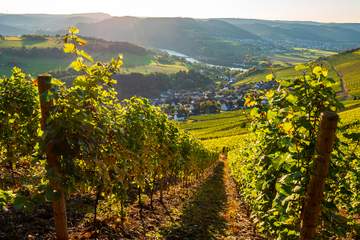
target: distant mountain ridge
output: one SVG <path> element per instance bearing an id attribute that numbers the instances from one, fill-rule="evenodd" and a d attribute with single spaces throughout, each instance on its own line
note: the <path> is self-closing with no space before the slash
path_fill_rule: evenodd
<path id="1" fill-rule="evenodd" d="M 259 20 L 233 19 L 222 19 L 222 20 L 232 24 L 263 38 L 268 38 L 276 40 L 295 39 L 299 39 L 317 41 L 343 41 L 347 42 L 356 41 L 360 41 L 360 24 L 352 23 L 329 23 L 307 22 L 281 21 Z"/>
<path id="2" fill-rule="evenodd" d="M 101 21 L 111 17 L 109 14 L 101 13 L 86 13 L 82 14 L 61 14 L 57 15 L 47 14 L 0 14 L 0 24 L 9 27 L 16 29 L 13 32 L 18 35 L 30 33 L 46 33 L 53 34 L 58 31 L 62 31 L 70 26 L 72 26 L 81 23 L 92 23 Z M 0 34 L 2 34 L 1 28 L 0 30 Z"/>
<path id="3" fill-rule="evenodd" d="M 264 20 L 224 18 L 203 19 L 183 18 L 151 18 L 129 17 L 113 17 L 107 14 L 99 13 L 90 13 L 88 14 L 56 15 L 36 14 L 15 15 L 9 14 L 0 14 L 0 34 L 27 34 L 32 33 L 57 34 L 63 34 L 68 27 L 72 25 L 78 26 L 82 35 L 114 41 L 125 41 L 148 47 L 173 50 L 198 59 L 205 62 L 231 66 L 251 66 L 267 56 L 283 52 L 295 48 L 313 48 L 326 50 L 339 51 L 360 47 L 360 23 L 329 23 Z"/>
<path id="4" fill-rule="evenodd" d="M 247 31 L 240 29 L 233 25 L 223 21 L 214 19 L 202 20 L 187 18 L 146 18 L 124 17 L 115 17 L 94 24 L 88 23 L 82 23 L 77 26 L 81 29 L 82 34 L 96 37 L 100 37 L 110 40 L 120 40 L 133 42 L 147 46 L 172 49 L 176 45 L 175 50 L 182 51 L 186 53 L 197 49 L 186 49 L 190 44 L 197 48 L 201 48 L 200 44 L 204 42 L 215 38 L 233 40 L 259 40 L 259 37 Z"/>

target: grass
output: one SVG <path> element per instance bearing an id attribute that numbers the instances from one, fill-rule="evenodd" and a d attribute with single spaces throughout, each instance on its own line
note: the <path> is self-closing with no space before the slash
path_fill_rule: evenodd
<path id="1" fill-rule="evenodd" d="M 298 74 L 295 70 L 293 66 L 290 67 L 280 68 L 279 67 L 275 68 L 268 68 L 257 72 L 245 78 L 240 80 L 236 83 L 235 82 L 235 86 L 239 86 L 245 84 L 254 83 L 263 80 L 265 80 L 267 75 L 273 73 L 275 74 L 278 79 L 288 79 L 295 78 Z"/>
<path id="2" fill-rule="evenodd" d="M 360 96 L 360 50 L 358 50 L 351 52 L 342 53 L 334 55 L 332 52 L 328 52 L 324 51 L 307 49 L 306 52 L 316 52 L 317 56 L 328 54 L 328 57 L 320 61 L 323 64 L 329 68 L 329 76 L 337 81 L 337 85 L 335 87 L 338 92 L 340 89 L 340 78 L 338 77 L 338 73 L 342 74 L 350 95 L 355 96 Z M 288 67 L 281 67 L 269 68 L 255 72 L 243 78 L 241 76 L 238 76 L 239 81 L 234 85 L 239 85 L 253 83 L 263 80 L 267 77 L 265 76 L 273 72 L 278 79 L 293 79 L 300 74 L 295 71 L 293 66 Z M 309 61 L 316 59 L 308 59 Z"/>
<path id="3" fill-rule="evenodd" d="M 355 108 L 341 112 L 339 115 L 342 122 L 347 123 L 357 120 L 360 120 L 360 107 L 357 107 Z"/>
<path id="4" fill-rule="evenodd" d="M 3 54 L 0 57 L 0 75 L 9 75 L 13 66 L 19 67 L 25 72 L 32 75 L 35 75 L 50 71 L 51 70 L 62 70 L 66 69 L 69 65 L 71 61 L 71 59 L 42 57 L 24 57 L 10 56 Z"/>
<path id="5" fill-rule="evenodd" d="M 321 57 L 326 57 L 331 56 L 336 54 L 336 52 L 333 52 L 316 49 L 300 48 L 293 48 L 293 51 L 279 54 L 275 54 L 272 56 L 270 56 L 270 62 L 274 65 L 278 65 L 284 67 L 285 67 L 298 64 L 307 62 L 313 60 L 315 60 Z"/>
<path id="6" fill-rule="evenodd" d="M 132 53 L 126 53 L 128 52 L 123 53 L 107 52 L 94 52 L 96 53 L 91 53 L 91 54 L 96 61 L 108 61 L 115 57 L 119 54 L 123 55 L 124 66 L 122 67 L 133 69 L 131 68 L 143 66 L 151 64 L 153 56 L 153 54 L 140 55 L 136 55 Z"/>
<path id="7" fill-rule="evenodd" d="M 180 127 L 189 132 L 194 136 L 201 140 L 206 147 L 213 150 L 220 151 L 225 147 L 232 149 L 237 148 L 242 148 L 246 142 L 250 135 L 246 125 L 247 119 L 246 113 L 242 110 L 236 110 L 238 111 L 225 112 L 214 114 L 203 115 L 190 117 L 186 122 L 180 123 Z M 345 106 L 345 110 L 339 114 L 342 122 L 349 122 L 360 119 L 360 100 L 349 100 L 342 102 Z"/>
<path id="8" fill-rule="evenodd" d="M 21 38 L 22 37 L 13 36 L 9 36 L 4 38 L 6 39 L 4 40 L 0 40 L 0 48 L 23 48 L 21 47 L 30 48 L 34 48 L 32 47 L 41 48 L 61 48 L 63 42 L 61 38 L 51 37 L 47 37 L 45 41 L 33 41 Z"/>
<path id="9" fill-rule="evenodd" d="M 211 114 L 191 117 L 188 121 L 180 124 L 180 127 L 189 132 L 194 136 L 201 140 L 206 147 L 212 150 L 221 151 L 225 147 L 233 148 L 240 147 L 243 143 L 243 139 L 247 136 L 248 132 L 246 124 L 247 120 L 246 115 L 243 110 L 235 110 L 237 111 L 224 112 L 217 114 Z"/>
<path id="10" fill-rule="evenodd" d="M 137 73 L 148 74 L 157 72 L 158 73 L 162 73 L 169 74 L 176 73 L 180 71 L 188 71 L 187 67 L 178 63 L 179 64 L 162 64 L 154 62 L 149 63 L 151 64 L 146 65 L 131 67 L 125 67 L 123 70 L 124 73 L 132 73 L 136 72 Z"/>
<path id="11" fill-rule="evenodd" d="M 90 53 L 96 61 L 102 61 L 106 62 L 115 57 L 119 54 L 123 54 L 124 59 L 123 72 L 128 73 L 136 72 L 145 74 L 158 72 L 168 74 L 176 73 L 180 71 L 188 71 L 188 68 L 179 62 L 175 64 L 161 64 L 154 61 L 154 53 L 150 52 L 144 55 L 139 55 L 128 52 L 98 51 Z M 35 75 L 54 70 L 65 70 L 69 65 L 71 61 L 71 57 L 67 58 L 45 57 L 19 57 L 2 53 L 0 56 L 0 75 L 9 75 L 13 67 L 16 66 L 22 68 L 27 73 Z M 31 41 L 25 38 L 13 36 L 7 36 L 4 40 L 0 40 L 0 50 L 6 48 L 23 48 L 27 49 L 32 48 L 62 48 L 62 38 L 58 37 L 48 37 L 44 40 Z"/>
<path id="12" fill-rule="evenodd" d="M 344 53 L 334 56 L 331 57 L 326 60 L 327 62 L 328 63 L 335 67 L 336 71 L 337 71 L 342 74 L 350 95 L 360 96 L 360 50 L 359 50 L 351 52 L 345 53 Z"/>
<path id="13" fill-rule="evenodd" d="M 226 137 L 243 134 L 247 132 L 245 123 L 246 117 L 242 110 L 236 110 L 238 111 L 220 113 L 201 116 L 192 117 L 186 122 L 181 124 L 181 127 L 186 130 L 191 132 L 196 138 L 203 140 Z"/>

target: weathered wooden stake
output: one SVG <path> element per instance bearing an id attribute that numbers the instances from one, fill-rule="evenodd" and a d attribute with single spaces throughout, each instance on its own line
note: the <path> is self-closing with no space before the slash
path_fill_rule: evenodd
<path id="1" fill-rule="evenodd" d="M 325 182 L 329 169 L 329 163 L 332 149 L 334 142 L 338 119 L 339 118 L 337 114 L 333 112 L 329 111 L 322 113 L 320 126 L 316 149 L 316 156 L 314 163 L 313 175 L 311 177 L 307 190 L 304 208 L 303 209 L 301 223 L 301 231 L 300 240 L 312 240 L 316 234 L 316 230 L 321 211 L 321 206 L 324 194 Z"/>
<path id="2" fill-rule="evenodd" d="M 61 178 L 61 174 L 59 161 L 57 156 L 53 150 L 53 144 L 49 143 L 46 148 L 47 163 L 50 171 L 53 176 L 50 179 L 50 184 L 53 189 L 58 195 L 53 201 L 52 204 L 54 216 L 56 235 L 58 240 L 68 240 L 67 223 L 66 206 L 65 195 L 62 187 L 59 181 Z M 51 75 L 42 75 L 38 77 L 38 89 L 40 98 L 41 114 L 41 126 L 42 130 L 46 130 L 46 122 L 49 115 L 49 110 L 53 103 L 51 100 L 49 101 L 46 95 L 51 86 Z"/>

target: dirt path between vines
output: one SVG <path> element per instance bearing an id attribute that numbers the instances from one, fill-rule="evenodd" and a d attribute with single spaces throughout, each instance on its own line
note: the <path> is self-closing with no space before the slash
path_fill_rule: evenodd
<path id="1" fill-rule="evenodd" d="M 68 220 L 70 239 L 137 239 L 198 240 L 221 239 L 233 240 L 237 239 L 241 240 L 246 239 L 253 240 L 262 239 L 256 235 L 254 226 L 249 218 L 248 213 L 238 194 L 236 185 L 230 175 L 225 159 L 220 159 L 216 166 L 202 177 L 185 186 L 179 184 L 170 188 L 164 195 L 164 202 L 160 203 L 158 193 L 154 198 L 154 205 L 152 209 L 146 199 L 143 210 L 139 212 L 139 206 L 136 202 L 128 207 L 126 221 L 122 222 L 111 214 L 99 214 L 96 227 L 91 220 L 92 216 L 89 212 L 92 202 L 80 202 L 72 201 L 68 203 Z M 36 210 L 35 214 L 14 216 L 9 213 L 3 220 L 7 219 L 8 230 L 0 228 L 0 239 L 55 239 L 50 205 L 45 208 Z M 47 213 L 40 216 L 40 212 Z M 2 218 L 0 214 L 0 224 Z"/>
<path id="2" fill-rule="evenodd" d="M 254 226 L 248 216 L 248 212 L 242 203 L 237 192 L 236 185 L 230 176 L 228 167 L 226 165 L 226 161 L 221 161 L 214 170 L 214 173 L 205 180 L 192 197 L 185 205 L 179 222 L 177 222 L 169 229 L 165 235 L 165 239 L 255 239 L 262 239 L 256 235 Z"/>

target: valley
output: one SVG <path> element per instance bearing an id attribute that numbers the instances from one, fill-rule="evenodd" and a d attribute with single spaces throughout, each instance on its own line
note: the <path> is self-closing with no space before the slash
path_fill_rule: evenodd
<path id="1" fill-rule="evenodd" d="M 152 17 L 114 16 L 106 13 L 58 14 L 0 14 L 0 239 L 60 239 L 111 239 L 268 240 L 360 239 L 360 23 L 272 20 L 237 18 L 230 14 L 223 17 L 173 17 L 156 16 Z M 96 3 L 68 2 L 69 6 L 85 7 Z M 196 12 L 207 12 L 209 8 L 203 7 Z M 108 3 L 95 5 L 99 10 Z M 286 3 L 296 10 L 295 3 Z M 318 15 L 326 10 L 317 8 Z M 264 2 L 261 7 L 272 7 Z"/>

